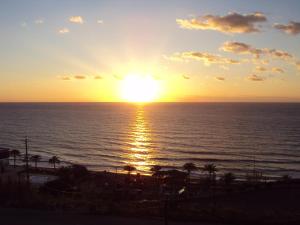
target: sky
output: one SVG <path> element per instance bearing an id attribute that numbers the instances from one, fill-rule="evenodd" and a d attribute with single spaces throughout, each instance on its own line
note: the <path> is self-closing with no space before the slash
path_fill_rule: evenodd
<path id="1" fill-rule="evenodd" d="M 217 101 L 300 102 L 300 0 L 253 0 L 249 1 L 237 0 L 187 0 L 183 1 L 169 0 L 164 1 L 158 0 L 105 0 L 30 0 L 24 1 L 10 0 L 0 2 L 0 24 L 1 28 L 0 45 L 0 102 L 115 102 L 124 101 L 124 80 L 131 75 L 150 78 L 159 87 L 154 101 L 185 101 L 192 102 Z M 130 94 L 137 94 L 150 89 L 143 86 Z M 128 89 L 135 89 L 133 82 Z"/>

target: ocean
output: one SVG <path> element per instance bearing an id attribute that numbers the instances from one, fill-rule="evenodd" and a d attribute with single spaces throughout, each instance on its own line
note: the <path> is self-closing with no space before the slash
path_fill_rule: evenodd
<path id="1" fill-rule="evenodd" d="M 269 176 L 280 176 L 286 174 L 296 177 L 300 177 L 300 104 L 292 103 L 162 103 L 140 104 L 118 103 L 0 103 L 0 146 L 19 150 L 24 153 L 24 137 L 28 136 L 30 154 L 40 154 L 45 162 L 52 156 L 56 155 L 63 161 L 82 164 L 93 170 L 103 170 L 114 171 L 121 168 L 126 164 L 133 164 L 139 172 L 147 174 L 151 165 L 160 165 L 169 168 L 180 169 L 185 162 L 193 162 L 200 167 L 208 163 L 214 163 L 218 169 L 218 173 L 232 172 L 242 176 L 254 169 L 258 170 Z"/>

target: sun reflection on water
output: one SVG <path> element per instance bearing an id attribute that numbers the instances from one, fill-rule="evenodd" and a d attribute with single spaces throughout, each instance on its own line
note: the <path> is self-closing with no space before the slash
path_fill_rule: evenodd
<path id="1" fill-rule="evenodd" d="M 147 120 L 145 119 L 145 115 L 144 106 L 142 105 L 138 105 L 134 122 L 131 132 L 131 144 L 129 157 L 128 163 L 136 167 L 137 171 L 141 172 L 145 174 L 149 173 L 150 165 L 152 165 L 151 160 L 151 155 L 152 153 L 150 145 L 151 137 L 151 133 Z"/>

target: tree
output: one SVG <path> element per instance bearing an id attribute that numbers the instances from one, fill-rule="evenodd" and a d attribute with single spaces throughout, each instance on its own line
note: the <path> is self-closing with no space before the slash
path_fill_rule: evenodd
<path id="1" fill-rule="evenodd" d="M 130 165 L 125 165 L 123 168 L 124 170 L 128 172 L 128 176 L 130 176 L 131 172 L 136 170 L 136 168 L 134 166 Z"/>
<path id="2" fill-rule="evenodd" d="M 37 169 L 37 163 L 41 160 L 41 156 L 39 155 L 34 155 L 30 157 L 30 161 L 33 161 L 35 164 L 35 169 Z"/>
<path id="3" fill-rule="evenodd" d="M 186 163 L 183 165 L 183 169 L 187 171 L 187 172 L 190 177 L 191 172 L 197 170 L 197 168 L 195 164 L 193 163 Z"/>
<path id="4" fill-rule="evenodd" d="M 10 155 L 13 156 L 14 164 L 14 169 L 16 165 L 16 160 L 17 156 L 20 156 L 20 151 L 15 149 L 10 151 Z"/>
<path id="5" fill-rule="evenodd" d="M 188 178 L 188 184 L 190 181 L 190 176 L 192 171 L 196 171 L 198 169 L 194 163 L 185 163 L 183 166 L 183 168 L 186 172 L 187 170 Z"/>
<path id="6" fill-rule="evenodd" d="M 217 170 L 216 165 L 215 165 L 212 163 L 204 165 L 203 169 L 201 169 L 205 172 L 208 172 L 208 177 L 210 181 L 216 180 L 215 179 Z"/>
<path id="7" fill-rule="evenodd" d="M 59 164 L 60 162 L 59 158 L 56 156 L 54 156 L 49 159 L 49 164 L 53 164 L 54 170 L 56 168 L 56 164 Z"/>
<path id="8" fill-rule="evenodd" d="M 230 186 L 234 181 L 236 178 L 234 174 L 230 172 L 227 173 L 226 173 L 222 176 L 222 180 L 226 186 Z"/>
<path id="9" fill-rule="evenodd" d="M 71 166 L 71 170 L 73 175 L 75 179 L 80 179 L 86 177 L 89 173 L 88 169 L 83 165 L 75 164 L 74 164 Z"/>
<path id="10" fill-rule="evenodd" d="M 150 170 L 152 172 L 152 176 L 157 177 L 158 177 L 162 168 L 162 167 L 158 165 L 155 165 L 151 167 Z"/>
<path id="11" fill-rule="evenodd" d="M 280 181 L 287 183 L 291 181 L 292 179 L 292 177 L 290 175 L 286 174 L 282 176 L 281 175 Z"/>

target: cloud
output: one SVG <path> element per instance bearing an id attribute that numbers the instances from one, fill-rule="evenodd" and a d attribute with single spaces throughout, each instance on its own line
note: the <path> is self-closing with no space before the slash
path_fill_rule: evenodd
<path id="1" fill-rule="evenodd" d="M 79 24 L 83 24 L 84 22 L 83 18 L 80 16 L 71 16 L 69 19 L 70 22 Z"/>
<path id="2" fill-rule="evenodd" d="M 258 23 L 266 22 L 267 20 L 266 16 L 262 13 L 257 12 L 250 14 L 241 14 L 233 12 L 228 14 L 224 16 L 212 15 L 207 15 L 196 18 L 190 19 L 176 19 L 177 24 L 179 24 L 181 28 L 189 29 L 208 30 L 214 30 L 226 33 L 247 33 L 260 32 L 260 29 L 255 25 Z"/>
<path id="3" fill-rule="evenodd" d="M 300 32 L 300 22 L 298 22 L 290 21 L 289 23 L 285 25 L 283 24 L 274 24 L 273 27 L 284 32 L 288 34 L 295 35 L 299 34 Z"/>
<path id="4" fill-rule="evenodd" d="M 269 49 L 271 50 L 268 50 L 268 55 L 269 53 L 272 57 L 281 59 L 286 60 L 290 60 L 294 57 L 291 54 L 285 51 L 273 49 Z"/>
<path id="5" fill-rule="evenodd" d="M 256 71 L 261 72 L 266 72 L 268 69 L 264 67 L 260 66 L 256 66 Z"/>
<path id="6" fill-rule="evenodd" d="M 113 77 L 118 80 L 123 80 L 123 77 L 120 75 L 114 74 Z"/>
<path id="7" fill-rule="evenodd" d="M 186 75 L 183 74 L 182 76 L 184 80 L 185 78 L 186 80 L 190 79 L 190 77 Z"/>
<path id="8" fill-rule="evenodd" d="M 97 80 L 103 79 L 102 78 L 102 77 L 98 75 L 94 76 L 94 79 Z"/>
<path id="9" fill-rule="evenodd" d="M 237 60 L 231 59 L 217 55 L 212 54 L 203 52 L 188 51 L 190 52 L 188 52 L 174 53 L 172 56 L 168 57 L 167 58 L 171 60 L 180 60 L 187 61 L 191 59 L 194 60 L 199 61 L 203 61 L 205 65 L 216 64 L 236 64 L 241 63 Z"/>
<path id="10" fill-rule="evenodd" d="M 220 51 L 221 50 L 228 52 L 239 54 L 248 54 L 252 55 L 257 58 L 258 58 L 263 55 L 267 56 L 271 56 L 271 57 L 289 61 L 293 59 L 293 55 L 285 51 L 276 49 L 261 48 L 256 48 L 248 44 L 247 44 L 240 42 L 226 42 L 220 47 Z"/>
<path id="11" fill-rule="evenodd" d="M 246 78 L 251 81 L 262 81 L 266 80 L 262 77 L 254 74 L 251 75 Z"/>
<path id="12" fill-rule="evenodd" d="M 75 79 L 81 80 L 86 79 L 86 76 L 84 75 L 75 75 L 74 78 Z"/>
<path id="13" fill-rule="evenodd" d="M 284 70 L 280 68 L 276 67 L 273 67 L 272 70 L 273 72 L 278 73 L 284 73 Z"/>
<path id="14" fill-rule="evenodd" d="M 36 24 L 43 24 L 44 22 L 44 20 L 42 19 L 38 19 L 33 22 Z"/>
<path id="15" fill-rule="evenodd" d="M 261 54 L 265 53 L 265 50 L 263 49 L 259 49 L 255 48 L 250 45 L 240 42 L 225 42 L 220 48 L 220 50 L 227 51 L 225 52 L 230 52 L 238 54 L 251 54 L 255 56 L 257 58 L 259 58 Z"/>
<path id="16" fill-rule="evenodd" d="M 300 61 L 296 61 L 298 62 L 295 62 L 295 64 L 298 70 L 300 71 Z"/>
<path id="17" fill-rule="evenodd" d="M 65 34 L 70 32 L 71 31 L 67 28 L 63 28 L 58 31 L 60 34 Z"/>
<path id="18" fill-rule="evenodd" d="M 214 78 L 217 80 L 218 81 L 225 81 L 225 77 L 218 76 Z"/>
<path id="19" fill-rule="evenodd" d="M 21 22 L 20 26 L 21 24 L 21 27 L 25 28 L 29 25 L 25 22 Z"/>
<path id="20" fill-rule="evenodd" d="M 67 76 L 59 76 L 59 79 L 67 81 L 71 80 L 71 77 Z"/>
<path id="21" fill-rule="evenodd" d="M 104 22 L 105 21 L 98 19 L 100 20 L 97 20 L 98 25 L 99 24 L 103 24 Z"/>

